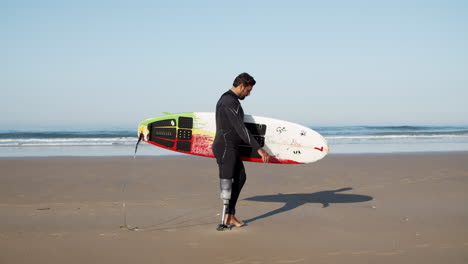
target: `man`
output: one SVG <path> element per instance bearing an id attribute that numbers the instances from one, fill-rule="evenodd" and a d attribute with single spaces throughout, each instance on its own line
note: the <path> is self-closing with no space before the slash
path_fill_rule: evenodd
<path id="1" fill-rule="evenodd" d="M 246 175 L 244 166 L 240 156 L 239 147 L 242 144 L 247 144 L 262 157 L 263 162 L 269 162 L 269 156 L 267 152 L 263 150 L 246 127 L 243 121 L 244 117 L 244 113 L 239 101 L 244 99 L 249 96 L 256 82 L 253 77 L 246 73 L 242 73 L 235 78 L 232 88 L 223 94 L 217 103 L 216 108 L 216 134 L 213 145 L 213 152 L 216 158 L 219 169 L 219 175 L 221 183 L 221 195 L 223 200 L 229 200 L 226 210 L 224 221 L 224 225 L 234 225 L 238 227 L 245 225 L 235 217 L 236 210 L 235 209 L 238 198 L 242 188 L 246 180 Z"/>

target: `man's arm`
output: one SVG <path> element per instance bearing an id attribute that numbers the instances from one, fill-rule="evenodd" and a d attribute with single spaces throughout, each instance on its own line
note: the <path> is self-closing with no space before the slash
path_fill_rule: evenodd
<path id="1" fill-rule="evenodd" d="M 251 133 L 246 127 L 243 120 L 240 115 L 239 112 L 240 105 L 230 105 L 228 106 L 223 107 L 223 108 L 227 117 L 237 133 L 243 141 L 249 145 L 256 151 L 261 148 L 261 147 L 255 139 Z"/>
<path id="2" fill-rule="evenodd" d="M 240 105 L 235 105 L 231 106 L 227 106 L 223 108 L 227 116 L 237 133 L 245 143 L 249 144 L 262 158 L 263 162 L 267 163 L 269 160 L 269 154 L 264 150 L 261 147 L 251 133 L 246 127 L 243 120 L 240 115 L 239 112 Z"/>

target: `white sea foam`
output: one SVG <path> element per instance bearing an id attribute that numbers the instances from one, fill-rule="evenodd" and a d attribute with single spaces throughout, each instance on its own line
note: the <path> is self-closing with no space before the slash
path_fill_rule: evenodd
<path id="1" fill-rule="evenodd" d="M 345 141 L 349 140 L 354 141 L 366 141 L 371 140 L 375 141 L 380 140 L 414 140 L 425 139 L 434 140 L 457 139 L 464 139 L 468 140 L 468 135 L 391 135 L 377 136 L 368 135 L 364 136 L 325 136 L 326 139 L 332 141 Z"/>
<path id="2" fill-rule="evenodd" d="M 136 140 L 135 138 L 128 137 L 126 138 L 53 138 L 43 139 L 35 138 L 13 139 L 0 139 L 0 147 L 23 146 L 21 147 L 35 146 L 33 147 L 42 146 L 101 146 L 124 145 L 131 145 L 135 144 Z"/>

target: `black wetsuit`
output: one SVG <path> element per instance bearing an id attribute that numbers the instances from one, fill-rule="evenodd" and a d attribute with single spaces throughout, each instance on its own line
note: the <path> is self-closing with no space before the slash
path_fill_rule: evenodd
<path id="1" fill-rule="evenodd" d="M 221 96 L 216 106 L 216 134 L 213 145 L 213 152 L 216 158 L 219 169 L 219 177 L 222 179 L 233 179 L 231 198 L 226 213 L 231 214 L 235 214 L 235 207 L 242 188 L 246 180 L 246 175 L 244 166 L 239 153 L 239 145 L 244 144 L 251 145 L 253 152 L 261 148 L 250 132 L 246 127 L 243 121 L 244 117 L 244 113 L 236 94 L 230 90 Z"/>

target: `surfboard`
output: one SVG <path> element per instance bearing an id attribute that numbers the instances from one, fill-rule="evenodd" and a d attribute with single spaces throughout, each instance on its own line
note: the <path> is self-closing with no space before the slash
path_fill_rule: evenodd
<path id="1" fill-rule="evenodd" d="M 269 153 L 270 157 L 270 163 L 291 164 L 301 164 L 315 162 L 325 157 L 329 151 L 329 147 L 326 140 L 317 132 L 307 127 L 295 123 L 271 118 L 249 115 L 245 115 L 244 122 L 246 126 L 263 149 Z M 215 113 L 209 112 L 187 112 L 185 113 L 165 113 L 164 115 L 148 119 L 139 123 L 138 130 L 138 135 L 144 141 L 158 147 L 182 153 L 214 158 L 212 147 L 216 131 Z M 241 160 L 255 162 L 262 162 L 260 155 L 247 145 L 240 145 Z"/>

